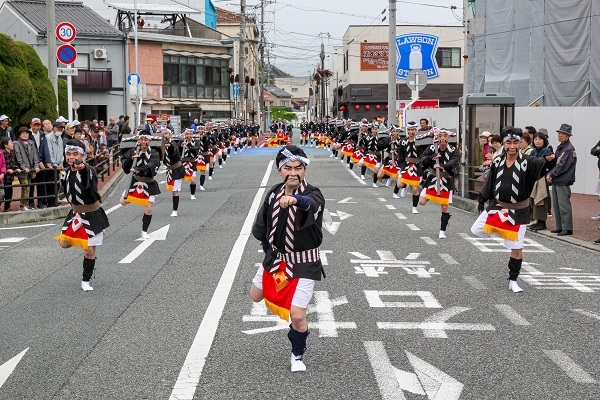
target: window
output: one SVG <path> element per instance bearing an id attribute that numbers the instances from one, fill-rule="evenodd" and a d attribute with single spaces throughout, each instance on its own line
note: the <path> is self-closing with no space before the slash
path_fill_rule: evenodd
<path id="1" fill-rule="evenodd" d="M 78 54 L 76 59 L 74 63 L 72 65 L 73 68 L 76 68 L 80 70 L 89 70 L 90 68 L 89 58 L 90 54 L 81 53 L 79 54 Z"/>
<path id="2" fill-rule="evenodd" d="M 461 48 L 438 48 L 436 55 L 436 60 L 438 67 L 443 68 L 461 68 Z"/>
<path id="3" fill-rule="evenodd" d="M 291 88 L 291 92 L 293 93 L 297 93 L 298 92 L 298 88 Z"/>
<path id="4" fill-rule="evenodd" d="M 226 68 L 230 62 L 227 60 L 163 55 L 163 97 L 170 98 L 230 99 L 229 79 Z"/>

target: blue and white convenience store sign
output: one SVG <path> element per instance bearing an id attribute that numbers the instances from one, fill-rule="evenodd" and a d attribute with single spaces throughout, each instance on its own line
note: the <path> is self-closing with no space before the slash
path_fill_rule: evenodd
<path id="1" fill-rule="evenodd" d="M 396 36 L 396 44 L 398 55 L 398 64 L 396 72 L 397 79 L 406 80 L 408 73 L 414 69 L 421 69 L 426 75 L 428 79 L 436 78 L 439 76 L 437 64 L 435 59 L 439 38 L 439 36 L 425 33 L 408 33 Z"/>

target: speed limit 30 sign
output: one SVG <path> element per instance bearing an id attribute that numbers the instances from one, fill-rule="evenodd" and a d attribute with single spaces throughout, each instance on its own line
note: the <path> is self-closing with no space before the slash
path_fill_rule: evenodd
<path id="1" fill-rule="evenodd" d="M 57 25 L 55 30 L 56 36 L 60 41 L 65 43 L 69 43 L 75 39 L 76 35 L 76 31 L 75 27 L 72 23 L 68 22 L 62 22 Z"/>

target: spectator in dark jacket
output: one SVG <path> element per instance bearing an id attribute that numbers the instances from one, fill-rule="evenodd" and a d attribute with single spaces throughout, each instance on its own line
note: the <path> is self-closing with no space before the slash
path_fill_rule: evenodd
<path id="1" fill-rule="evenodd" d="M 20 127 L 18 134 L 18 140 L 14 142 L 15 151 L 18 164 L 21 171 L 18 175 L 19 182 L 21 186 L 21 190 L 20 211 L 23 211 L 34 208 L 29 208 L 30 185 L 31 181 L 39 172 L 37 148 L 34 141 L 30 139 L 31 131 L 26 127 Z"/>
<path id="2" fill-rule="evenodd" d="M 550 196 L 548 184 L 544 177 L 537 181 L 531 196 L 530 202 L 532 213 L 532 220 L 536 220 L 536 223 L 528 228 L 533 231 L 543 230 L 547 229 L 546 223 L 548 206 L 547 203 L 551 200 Z M 548 138 L 542 133 L 538 132 L 533 135 L 532 144 L 533 142 L 533 148 L 530 154 L 533 157 L 544 158 L 548 161 L 552 159 L 552 152 L 548 146 Z"/>
<path id="3" fill-rule="evenodd" d="M 571 187 L 575 181 L 575 175 L 577 159 L 576 151 L 570 140 L 572 133 L 572 127 L 568 124 L 562 124 L 557 132 L 559 144 L 555 153 L 556 165 L 546 176 L 547 182 L 552 185 L 553 208 L 556 215 L 556 229 L 552 230 L 551 233 L 556 233 L 560 236 L 573 235 L 573 227 L 572 208 L 570 200 L 571 194 Z"/>
<path id="4" fill-rule="evenodd" d="M 40 118 L 33 118 L 30 124 L 31 132 L 30 138 L 35 142 L 38 152 L 38 167 L 40 168 L 40 172 L 31 180 L 30 193 L 33 198 L 36 186 L 38 199 L 37 204 L 37 208 L 42 209 L 47 206 L 46 191 L 46 182 L 54 180 L 54 174 L 52 170 L 44 170 L 52 168 L 52 163 L 49 151 L 46 135 L 41 129 L 42 126 Z M 35 208 L 34 201 L 32 198 L 29 202 L 29 208 L 31 209 Z"/>
<path id="5" fill-rule="evenodd" d="M 21 172 L 16 157 L 14 150 L 14 144 L 10 137 L 2 137 L 0 140 L 0 150 L 3 154 L 6 165 L 6 172 L 3 178 L 4 191 L 5 193 L 3 211 L 9 211 L 13 193 L 13 189 L 12 185 L 15 175 Z"/>
<path id="6" fill-rule="evenodd" d="M 0 118 L 0 138 L 4 137 L 8 137 L 12 139 L 13 141 L 16 139 L 12 127 L 9 126 L 10 119 L 9 117 L 5 115 L 1 115 Z"/>

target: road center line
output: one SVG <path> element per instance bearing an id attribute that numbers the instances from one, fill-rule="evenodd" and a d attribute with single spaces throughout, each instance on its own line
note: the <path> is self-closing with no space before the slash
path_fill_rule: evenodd
<path id="1" fill-rule="evenodd" d="M 256 193 L 250 209 L 241 229 L 240 233 L 232 249 L 228 260 L 194 339 L 170 396 L 170 400 L 176 400 L 193 399 L 198 384 L 208 355 L 214 339 L 219 322 L 221 318 L 247 242 L 251 234 L 251 228 L 256 214 L 260 206 L 262 198 L 266 188 L 262 187 Z M 266 184 L 272 168 L 273 162 L 271 160 L 261 183 L 261 187 Z"/>
<path id="2" fill-rule="evenodd" d="M 432 238 L 428 237 L 420 237 L 426 244 L 431 245 L 437 245 L 437 244 Z"/>
<path id="3" fill-rule="evenodd" d="M 0 230 L 13 230 L 18 229 L 35 228 L 42 227 L 53 226 L 57 224 L 49 223 L 47 224 L 32 225 L 24 226 L 8 227 L 0 228 Z"/>

